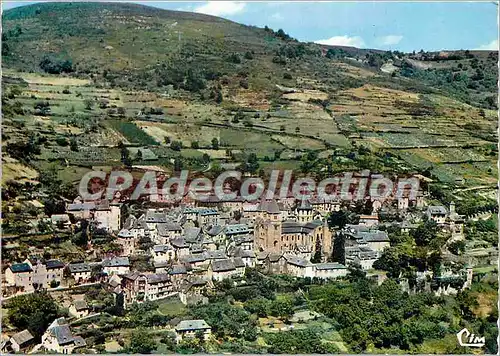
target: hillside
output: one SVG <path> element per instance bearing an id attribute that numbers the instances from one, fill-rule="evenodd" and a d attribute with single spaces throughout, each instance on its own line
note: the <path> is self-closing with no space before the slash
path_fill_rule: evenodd
<path id="1" fill-rule="evenodd" d="M 226 75 L 249 78 L 251 86 L 258 90 L 273 90 L 275 84 L 283 84 L 283 73 L 312 75 L 334 89 L 359 86 L 364 83 L 341 76 L 325 57 L 345 61 L 350 65 L 359 66 L 378 72 L 385 62 L 392 61 L 403 80 L 385 77 L 378 78 L 379 84 L 390 87 L 396 86 L 424 93 L 434 88 L 471 104 L 478 104 L 486 108 L 494 108 L 495 102 L 491 95 L 496 92 L 496 55 L 485 52 L 449 52 L 449 56 L 433 53 L 408 54 L 299 43 L 290 38 L 283 30 L 277 31 L 246 26 L 216 17 L 193 13 L 164 10 L 140 5 L 119 3 L 44 3 L 14 8 L 3 13 L 3 61 L 8 67 L 31 71 L 43 71 L 51 73 L 70 72 L 78 76 L 90 76 L 101 84 L 115 85 L 160 91 L 169 84 L 196 92 L 203 86 L 201 80 L 212 81 Z"/>
<path id="2" fill-rule="evenodd" d="M 323 46 L 295 41 L 282 30 L 260 29 L 209 16 L 120 3 L 44 3 L 11 9 L 4 13 L 4 93 L 2 97 L 4 118 L 3 143 L 10 158 L 8 179 L 37 179 L 37 173 L 56 167 L 63 181 L 75 182 L 85 170 L 95 166 L 111 168 L 121 164 L 119 144 L 148 148 L 148 157 L 137 158 L 137 148 L 130 149 L 135 166 L 155 166 L 169 172 L 180 167 L 208 171 L 241 164 L 255 173 L 267 174 L 272 168 L 293 169 L 302 174 L 334 172 L 363 169 L 393 173 L 424 172 L 439 186 L 484 186 L 488 191 L 476 200 L 476 205 L 486 204 L 496 180 L 496 87 L 496 53 L 463 51 L 403 53 Z M 472 192 L 462 193 L 465 208 Z M 453 199 L 447 187 L 446 199 Z"/>

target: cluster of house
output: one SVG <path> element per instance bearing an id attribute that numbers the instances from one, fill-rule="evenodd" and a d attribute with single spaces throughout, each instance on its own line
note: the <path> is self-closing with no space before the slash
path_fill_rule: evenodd
<path id="1" fill-rule="evenodd" d="M 444 230 L 451 232 L 451 241 L 456 241 L 465 239 L 464 232 L 464 228 L 465 220 L 464 216 L 458 214 L 456 211 L 454 202 L 451 202 L 449 210 L 443 206 L 428 206 L 426 212 L 427 217 L 434 222 Z"/>
<path id="2" fill-rule="evenodd" d="M 96 262 L 84 261 L 65 263 L 58 260 L 47 260 L 31 257 L 20 263 L 12 264 L 5 270 L 4 291 L 25 292 L 83 284 L 96 281 L 105 282 L 106 287 L 117 295 L 122 295 L 125 307 L 145 301 L 153 301 L 176 295 L 186 304 L 206 299 L 205 291 L 213 288 L 214 284 L 229 278 L 243 277 L 247 267 L 256 268 L 265 273 L 326 280 L 345 277 L 351 264 L 359 265 L 365 270 L 370 270 L 385 248 L 390 246 L 388 234 L 378 221 L 378 212 L 390 204 L 398 212 L 408 212 L 411 205 L 423 208 L 422 193 L 415 202 L 401 197 L 396 203 L 373 201 L 371 215 L 361 215 L 358 224 L 349 224 L 335 231 L 328 226 L 327 218 L 330 213 L 340 211 L 342 207 L 341 201 L 312 198 L 298 202 L 292 197 L 251 202 L 238 198 L 223 202 L 215 197 L 191 204 L 165 208 L 153 208 L 127 213 L 124 204 L 117 202 L 85 202 L 78 199 L 67 205 L 67 214 L 55 215 L 53 221 L 59 225 L 86 220 L 99 229 L 106 230 L 121 247 L 121 251 Z M 63 318 L 54 321 L 42 338 L 43 349 L 50 351 L 70 354 L 86 343 L 80 338 L 74 336 Z M 445 230 L 450 231 L 454 240 L 463 238 L 464 218 L 457 214 L 453 203 L 448 210 L 441 206 L 429 206 L 423 213 Z M 188 336 L 210 337 L 211 327 L 203 320 L 184 320 L 175 327 L 177 342 Z M 32 345 L 29 332 L 25 330 L 9 338 L 8 347 L 13 351 L 21 351 L 28 345 Z M 398 225 L 406 233 L 418 227 L 422 213 L 414 215 L 406 213 L 407 218 Z M 76 318 L 86 317 L 90 310 L 84 301 L 75 301 L 69 309 L 70 315 Z M 332 262 L 336 239 L 341 237 L 344 242 L 341 246 L 344 263 Z M 149 264 L 147 271 L 138 271 L 131 262 L 135 256 L 147 257 Z M 449 284 L 443 284 L 444 293 L 449 291 Z"/>
<path id="3" fill-rule="evenodd" d="M 42 350 L 48 353 L 70 354 L 86 346 L 85 340 L 80 336 L 73 335 L 69 324 L 65 318 L 58 318 L 51 323 L 41 338 L 41 342 L 38 344 L 36 339 L 28 330 L 24 330 L 15 334 L 1 344 L 1 352 L 19 353 L 18 352 L 26 353 L 28 350 L 32 353 L 37 353 Z"/>
<path id="4" fill-rule="evenodd" d="M 67 213 L 73 221 L 88 220 L 100 229 L 105 229 L 115 237 L 115 242 L 121 246 L 121 253 L 100 262 L 74 262 L 65 264 L 57 260 L 28 259 L 24 262 L 12 265 L 5 271 L 5 283 L 11 290 L 29 292 L 39 289 L 57 287 L 68 279 L 77 285 L 95 280 L 95 271 L 99 270 L 100 276 L 107 276 L 114 292 L 124 294 L 126 305 L 143 300 L 155 300 L 179 293 L 183 300 L 201 295 L 203 290 L 211 287 L 213 283 L 228 278 L 243 276 L 246 267 L 257 267 L 268 273 L 282 273 L 300 277 L 326 279 L 344 277 L 347 273 L 347 265 L 357 264 L 367 271 L 372 268 L 384 249 L 390 245 L 387 232 L 379 228 L 377 212 L 385 206 L 379 201 L 372 202 L 372 215 L 361 215 L 357 225 L 349 225 L 335 232 L 327 225 L 327 214 L 341 210 L 341 201 L 315 198 L 299 201 L 292 197 L 251 202 L 238 198 L 222 202 L 214 196 L 194 204 L 166 208 L 148 209 L 139 215 L 130 214 L 126 216 L 123 204 L 105 201 L 99 203 L 76 200 L 67 206 Z M 455 239 L 463 235 L 463 217 L 457 214 L 452 203 L 449 210 L 443 207 L 429 206 L 426 211 L 427 217 L 450 231 Z M 141 272 L 131 269 L 129 257 L 140 254 L 149 256 L 152 265 L 148 272 Z M 339 235 L 345 239 L 342 264 L 329 262 L 333 253 L 333 242 Z M 418 199 L 412 202 L 406 197 L 397 199 L 397 211 L 406 211 L 411 205 L 423 207 L 423 199 L 420 193 Z M 417 227 L 415 223 L 405 220 L 400 225 L 402 231 L 406 232 Z M 149 241 L 146 249 L 142 241 Z"/>
<path id="5" fill-rule="evenodd" d="M 105 259 L 99 262 L 90 263 L 82 262 L 74 262 L 66 264 L 57 259 L 45 260 L 39 257 L 30 257 L 23 262 L 10 265 L 4 272 L 5 277 L 3 283 L 4 291 L 4 295 L 15 294 L 19 292 L 28 293 L 38 290 L 58 288 L 62 285 L 67 286 L 74 284 L 82 284 L 90 282 L 94 276 L 92 266 L 96 266 L 101 267 L 96 269 L 100 275 L 111 276 L 115 274 L 123 274 L 128 272 L 130 265 L 128 257 L 114 257 Z"/>
<path id="6" fill-rule="evenodd" d="M 5 284 L 14 292 L 29 292 L 40 289 L 57 287 L 61 284 L 81 284 L 95 280 L 96 272 L 109 277 L 115 291 L 124 293 L 126 304 L 144 300 L 155 300 L 177 293 L 195 296 L 213 283 L 227 278 L 243 276 L 246 267 L 258 267 L 270 273 L 284 273 L 296 276 L 325 279 L 343 277 L 347 272 L 346 264 L 357 263 L 365 269 L 371 269 L 374 262 L 389 242 L 386 232 L 377 230 L 378 219 L 376 213 L 384 205 L 379 201 L 372 202 L 373 210 L 372 215 L 361 216 L 359 226 L 350 225 L 341 231 L 334 233 L 327 223 L 327 214 L 341 210 L 342 205 L 339 200 L 314 198 L 298 201 L 291 195 L 285 198 L 250 202 L 237 197 L 232 200 L 220 200 L 214 196 L 192 204 L 166 208 L 148 209 L 139 215 L 125 213 L 124 204 L 117 202 L 85 202 L 78 198 L 72 203 L 67 205 L 67 214 L 58 215 L 56 221 L 77 221 L 86 220 L 99 229 L 104 229 L 115 237 L 115 242 L 121 246 L 121 253 L 100 262 L 73 262 L 66 264 L 56 260 L 28 259 L 21 263 L 11 265 L 5 272 Z M 330 263 L 335 235 L 342 234 L 348 237 L 345 247 L 345 264 Z M 147 272 L 131 271 L 129 257 L 139 254 L 150 256 L 151 270 Z M 397 200 L 397 209 L 407 209 L 411 204 L 422 205 L 422 199 L 411 203 L 407 197 Z M 148 247 L 144 248 L 143 241 L 149 241 Z M 311 262 L 313 255 L 316 263 Z"/>
<path id="7" fill-rule="evenodd" d="M 42 336 L 39 344 L 35 337 L 26 329 L 15 334 L 1 343 L 0 350 L 5 353 L 28 353 L 35 354 L 41 352 L 47 353 L 70 354 L 81 351 L 83 347 L 87 346 L 86 341 L 80 336 L 74 334 L 68 322 L 65 318 L 58 318 L 53 321 Z M 175 341 L 178 343 L 185 339 L 198 337 L 206 341 L 211 337 L 211 328 L 204 319 L 197 320 L 182 320 L 178 322 L 173 329 L 175 336 Z"/>

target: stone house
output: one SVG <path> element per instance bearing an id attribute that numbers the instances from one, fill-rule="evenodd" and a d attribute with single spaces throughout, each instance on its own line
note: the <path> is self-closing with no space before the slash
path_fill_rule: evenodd
<path id="1" fill-rule="evenodd" d="M 69 313 L 76 318 L 81 318 L 86 316 L 89 315 L 90 310 L 85 300 L 75 300 L 69 309 Z"/>
<path id="2" fill-rule="evenodd" d="M 105 273 L 109 276 L 114 274 L 123 275 L 129 272 L 130 268 L 130 266 L 129 257 L 114 257 L 109 259 L 105 259 L 102 263 L 103 271 Z"/>
<path id="3" fill-rule="evenodd" d="M 207 321 L 200 319 L 202 320 L 186 320 L 179 322 L 175 328 L 176 338 L 177 343 L 181 342 L 184 338 L 195 338 L 198 334 L 202 336 L 203 340 L 207 341 L 211 334 L 211 327 L 205 322 Z"/>
<path id="4" fill-rule="evenodd" d="M 15 352 L 23 352 L 26 350 L 35 343 L 35 339 L 31 333 L 27 330 L 26 329 L 13 335 L 10 339 L 10 345 L 11 349 Z"/>
<path id="5" fill-rule="evenodd" d="M 12 265 L 6 269 L 5 274 L 5 278 L 7 285 L 15 287 L 17 291 L 26 292 L 31 292 L 34 290 L 32 278 L 33 278 L 33 271 L 31 267 L 28 263 L 18 263 Z"/>
<path id="6" fill-rule="evenodd" d="M 89 281 L 91 277 L 91 268 L 89 264 L 83 262 L 81 263 L 70 263 L 67 268 L 71 276 L 75 281 L 76 285 L 77 284 L 85 283 Z"/>
<path id="7" fill-rule="evenodd" d="M 52 323 L 42 337 L 42 345 L 47 351 L 55 353 L 66 354 L 70 354 L 77 349 L 86 346 L 85 340 L 79 336 L 74 336 L 68 324 L 64 318 L 59 318 Z"/>

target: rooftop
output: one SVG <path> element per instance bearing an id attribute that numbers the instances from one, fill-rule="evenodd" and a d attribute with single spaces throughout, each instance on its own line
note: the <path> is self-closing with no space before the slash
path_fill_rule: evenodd
<path id="1" fill-rule="evenodd" d="M 198 320 L 184 320 L 180 322 L 179 323 L 175 328 L 176 331 L 186 331 L 203 330 L 210 329 L 210 326 L 202 319 Z"/>
<path id="2" fill-rule="evenodd" d="M 13 340 L 19 345 L 22 345 L 34 340 L 34 338 L 32 334 L 26 329 L 13 335 L 11 338 Z"/>

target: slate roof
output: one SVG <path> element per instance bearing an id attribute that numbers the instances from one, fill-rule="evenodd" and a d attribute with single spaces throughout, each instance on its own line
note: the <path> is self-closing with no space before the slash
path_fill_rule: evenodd
<path id="1" fill-rule="evenodd" d="M 146 213 L 145 217 L 145 221 L 149 223 L 167 223 L 167 216 L 165 213 L 148 210 Z"/>
<path id="2" fill-rule="evenodd" d="M 102 262 L 102 266 L 105 267 L 129 267 L 130 265 L 129 258 L 127 257 L 115 257 L 110 259 L 106 259 Z"/>
<path id="3" fill-rule="evenodd" d="M 219 213 L 217 209 L 205 208 L 203 208 L 198 212 L 200 216 L 209 216 L 218 215 Z"/>
<path id="4" fill-rule="evenodd" d="M 74 304 L 76 311 L 79 311 L 88 309 L 88 306 L 85 300 L 78 300 L 74 301 Z"/>
<path id="5" fill-rule="evenodd" d="M 236 268 L 240 268 L 245 267 L 245 263 L 243 262 L 242 258 L 238 257 L 234 257 L 233 259 L 233 263 L 235 267 Z"/>
<path id="6" fill-rule="evenodd" d="M 13 273 L 17 273 L 30 272 L 32 271 L 32 269 L 28 263 L 17 263 L 19 264 L 14 264 L 10 266 L 10 268 Z"/>
<path id="7" fill-rule="evenodd" d="M 68 204 L 66 210 L 69 211 L 86 211 L 95 209 L 96 205 L 94 202 L 85 202 L 83 203 L 76 203 Z"/>
<path id="8" fill-rule="evenodd" d="M 245 224 L 233 224 L 231 225 L 226 225 L 225 229 L 226 235 L 230 235 L 243 234 L 247 234 L 249 233 L 249 229 L 247 225 Z"/>
<path id="9" fill-rule="evenodd" d="M 46 266 L 47 271 L 48 270 L 53 269 L 64 268 L 65 264 L 62 262 L 58 260 L 49 260 L 45 262 Z"/>
<path id="10" fill-rule="evenodd" d="M 268 213 L 269 214 L 279 214 L 280 212 L 279 206 L 275 200 L 264 200 L 266 201 L 261 201 L 257 209 L 259 210 L 257 211 L 264 211 Z"/>
<path id="11" fill-rule="evenodd" d="M 205 320 L 201 319 L 199 320 L 184 320 L 180 322 L 179 323 L 175 328 L 176 331 L 188 331 L 203 330 L 210 329 L 210 327 L 206 322 Z"/>
<path id="12" fill-rule="evenodd" d="M 190 263 L 202 262 L 206 260 L 206 258 L 205 254 L 201 253 L 197 254 L 192 254 L 185 256 L 182 257 L 182 260 L 187 262 Z"/>
<path id="13" fill-rule="evenodd" d="M 346 225 L 343 231 L 345 234 L 357 240 L 361 240 L 366 243 L 369 242 L 390 242 L 387 232 L 376 229 L 372 229 L 362 225 Z"/>
<path id="14" fill-rule="evenodd" d="M 268 256 L 269 261 L 271 262 L 275 262 L 279 261 L 279 260 L 282 256 L 282 254 L 272 253 L 271 252 Z"/>
<path id="15" fill-rule="evenodd" d="M 170 243 L 173 247 L 178 248 L 185 248 L 189 247 L 186 243 L 184 239 L 185 238 L 178 238 L 170 240 Z"/>
<path id="16" fill-rule="evenodd" d="M 282 223 L 282 234 L 288 234 L 301 233 L 306 234 L 310 233 L 319 226 L 323 225 L 323 224 L 320 220 L 316 220 L 303 224 L 295 221 L 287 220 Z"/>
<path id="17" fill-rule="evenodd" d="M 153 248 L 154 253 L 164 253 L 173 250 L 172 246 L 164 244 L 160 244 L 162 245 L 154 245 Z"/>
<path id="18" fill-rule="evenodd" d="M 86 346 L 86 343 L 82 336 L 75 336 L 73 340 L 75 347 L 82 347 Z"/>
<path id="19" fill-rule="evenodd" d="M 130 230 L 126 229 L 121 229 L 118 234 L 118 237 L 125 238 L 133 238 L 134 236 L 134 235 Z"/>
<path id="20" fill-rule="evenodd" d="M 268 257 L 269 253 L 270 252 L 265 251 L 264 251 L 257 253 L 257 259 L 260 260 L 264 260 Z"/>
<path id="21" fill-rule="evenodd" d="M 162 261 L 160 262 L 154 262 L 153 264 L 155 269 L 161 268 L 165 268 L 170 266 L 170 263 L 167 261 Z"/>
<path id="22" fill-rule="evenodd" d="M 178 232 L 182 231 L 182 227 L 179 224 L 175 223 L 159 223 L 157 224 L 158 234 L 161 236 L 166 236 L 170 235 L 167 233 L 174 231 L 174 232 Z"/>
<path id="23" fill-rule="evenodd" d="M 234 262 L 230 259 L 225 259 L 223 260 L 216 260 L 212 261 L 212 270 L 215 272 L 221 272 L 235 270 Z"/>
<path id="24" fill-rule="evenodd" d="M 191 254 L 203 253 L 202 252 L 204 251 L 202 245 L 196 244 L 192 244 L 189 249 Z"/>
<path id="25" fill-rule="evenodd" d="M 207 259 L 215 260 L 220 259 L 225 259 L 227 258 L 226 253 L 224 250 L 216 250 L 214 251 L 207 251 L 206 254 L 205 253 Z"/>
<path id="26" fill-rule="evenodd" d="M 224 231 L 225 227 L 221 225 L 213 225 L 207 232 L 208 235 L 213 236 L 219 235 L 220 233 Z"/>
<path id="27" fill-rule="evenodd" d="M 445 215 L 448 213 L 446 208 L 443 206 L 428 206 L 427 211 L 432 215 Z"/>
<path id="28" fill-rule="evenodd" d="M 243 243 L 253 243 L 254 241 L 254 237 L 252 234 L 248 234 L 248 235 L 239 236 L 235 237 L 235 243 L 239 245 Z"/>
<path id="29" fill-rule="evenodd" d="M 197 241 L 201 231 L 201 228 L 197 227 L 192 227 L 190 228 L 186 228 L 184 232 L 184 236 L 185 240 L 189 242 L 193 242 Z"/>
<path id="30" fill-rule="evenodd" d="M 165 273 L 159 273 L 157 274 L 150 274 L 146 275 L 146 277 L 148 281 L 148 283 L 153 284 L 157 283 L 166 282 L 170 281 L 170 277 L 169 274 Z"/>
<path id="31" fill-rule="evenodd" d="M 256 256 L 254 251 L 250 250 L 245 250 L 241 248 L 237 248 L 234 253 L 235 258 L 236 257 L 247 258 L 255 258 Z"/>
<path id="32" fill-rule="evenodd" d="M 308 260 L 296 256 L 290 255 L 283 256 L 284 257 L 288 263 L 296 266 L 306 268 L 304 267 L 310 266 L 313 264 Z"/>
<path id="33" fill-rule="evenodd" d="M 34 336 L 26 329 L 13 335 L 11 338 L 13 340 L 19 345 L 21 346 L 26 344 L 32 341 L 34 341 Z"/>
<path id="34" fill-rule="evenodd" d="M 336 263 L 319 263 L 314 265 L 317 270 L 327 270 L 342 269 L 346 269 L 348 268 L 344 265 Z"/>
<path id="35" fill-rule="evenodd" d="M 64 318 L 59 318 L 54 321 L 49 327 L 49 332 L 56 338 L 58 345 L 66 345 L 74 342 L 74 337 L 71 331 L 69 326 Z"/>
<path id="36" fill-rule="evenodd" d="M 185 265 L 181 264 L 177 264 L 172 266 L 169 272 L 170 275 L 185 274 L 187 273 L 187 269 Z"/>
<path id="37" fill-rule="evenodd" d="M 86 272 L 90 272 L 91 270 L 89 264 L 85 263 L 71 263 L 73 264 L 69 264 L 69 269 L 71 273 Z"/>

